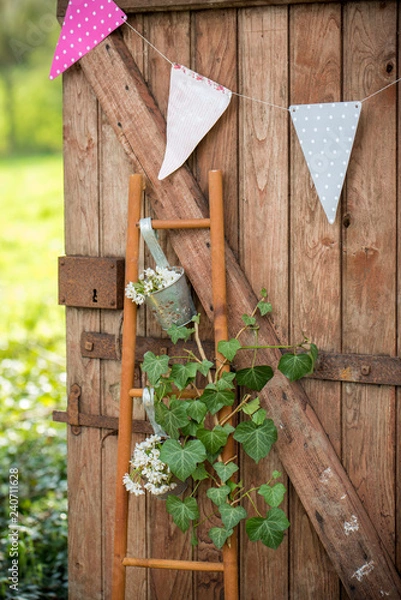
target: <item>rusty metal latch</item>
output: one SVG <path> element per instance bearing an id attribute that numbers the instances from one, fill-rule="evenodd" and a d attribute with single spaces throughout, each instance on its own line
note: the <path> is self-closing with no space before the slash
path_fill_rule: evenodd
<path id="1" fill-rule="evenodd" d="M 91 257 L 75 256 L 59 257 L 59 304 L 80 308 L 93 308 L 114 310 L 123 308 L 124 298 L 124 278 L 125 260 L 120 258 Z"/>
<path id="2" fill-rule="evenodd" d="M 117 431 L 119 426 L 118 419 L 119 418 L 105 415 L 97 415 L 82 413 L 80 411 L 81 387 L 75 383 L 71 386 L 68 396 L 68 400 L 67 411 L 53 411 L 53 421 L 62 422 L 70 424 L 72 433 L 77 436 L 81 433 L 83 427 L 92 427 Z M 153 429 L 150 423 L 144 420 L 132 420 L 132 433 L 144 433 L 146 434 L 153 433 Z"/>

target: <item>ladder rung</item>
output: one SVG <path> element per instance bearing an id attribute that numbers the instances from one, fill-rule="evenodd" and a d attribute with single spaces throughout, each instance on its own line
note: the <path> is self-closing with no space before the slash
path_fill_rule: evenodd
<path id="1" fill-rule="evenodd" d="M 203 393 L 204 389 L 199 389 L 201 390 L 185 390 L 173 392 L 173 394 L 179 395 L 182 398 L 196 398 Z M 141 398 L 143 395 L 143 388 L 133 388 L 129 390 L 129 395 L 132 397 L 137 398 Z"/>
<path id="2" fill-rule="evenodd" d="M 167 569 L 194 571 L 206 571 L 221 572 L 225 571 L 223 563 L 198 561 L 173 560 L 167 559 L 141 558 L 133 558 L 127 557 L 123 559 L 123 566 L 131 566 L 148 568 Z"/>
<path id="3" fill-rule="evenodd" d="M 152 219 L 152 225 L 153 229 L 195 229 L 210 228 L 210 218 L 200 219 L 164 220 L 160 220 Z M 139 223 L 136 224 L 139 226 Z"/>

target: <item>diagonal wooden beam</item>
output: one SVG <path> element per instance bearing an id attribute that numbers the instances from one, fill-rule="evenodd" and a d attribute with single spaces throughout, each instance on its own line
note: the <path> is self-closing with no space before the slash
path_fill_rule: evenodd
<path id="1" fill-rule="evenodd" d="M 323 428 L 311 406 L 300 384 L 291 384 L 279 373 L 261 395 L 279 430 L 279 439 L 277 445 L 281 460 L 350 598 L 365 600 L 383 597 L 391 599 L 401 599 L 401 583 L 397 572 Z M 156 180 L 165 149 L 165 122 L 140 72 L 119 33 L 115 33 L 80 60 L 81 65 L 110 123 L 129 157 L 142 169 L 149 182 L 149 195 L 158 219 L 202 218 L 208 215 L 207 203 L 190 171 L 184 167 L 162 182 Z M 208 233 L 201 230 L 184 232 L 172 231 L 170 236 L 174 249 L 186 271 L 208 315 L 213 319 L 213 310 L 211 297 L 210 246 Z M 241 315 L 252 312 L 257 300 L 228 245 L 226 251 L 228 298 L 231 331 L 236 332 L 242 324 Z M 267 318 L 261 326 L 259 339 L 268 344 L 278 344 L 276 333 Z M 261 354 L 268 364 L 276 365 L 281 355 L 276 350 L 264 350 Z M 350 522 L 358 524 L 351 533 L 347 526 Z M 209 165 L 212 170 L 220 165 Z"/>

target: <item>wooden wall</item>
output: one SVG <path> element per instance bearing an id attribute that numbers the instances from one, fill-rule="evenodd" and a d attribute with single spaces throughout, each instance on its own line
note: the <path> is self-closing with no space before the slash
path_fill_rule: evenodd
<path id="1" fill-rule="evenodd" d="M 227 112 L 198 147 L 188 164 L 206 194 L 208 169 L 221 168 L 225 174 L 226 236 L 256 293 L 265 286 L 274 307 L 274 324 L 282 341 L 298 339 L 304 331 L 324 351 L 397 356 L 400 285 L 397 268 L 399 258 L 398 157 L 398 88 L 393 86 L 364 103 L 352 157 L 335 224 L 328 225 L 311 181 L 287 112 L 234 96 Z M 228 2 L 220 9 L 165 11 L 130 13 L 129 22 L 167 56 L 240 93 L 280 105 L 362 99 L 396 79 L 399 52 L 398 29 L 400 10 L 397 1 L 315 2 L 229 8 Z M 130 162 L 77 64 L 64 75 L 64 94 L 66 255 L 124 256 L 128 176 L 140 167 Z M 400 471 L 398 393 L 395 387 L 308 380 L 303 384 L 389 554 L 400 568 L 398 476 Z M 68 433 L 69 456 L 70 596 L 71 600 L 107 600 L 110 595 L 116 437 L 96 428 L 83 428 L 79 436 Z M 240 538 L 241 598 L 245 600 L 273 599 L 278 600 L 338 600 L 346 594 L 290 482 L 286 508 L 292 528 L 277 552 Z M 118 311 L 67 308 L 68 385 L 80 384 L 82 412 L 118 416 L 119 362 L 82 358 L 79 345 L 82 331 L 118 334 L 120 319 Z M 131 502 L 130 555 L 219 560 L 203 530 L 200 545 L 193 552 L 188 540 L 167 520 L 163 502 L 141 498 Z M 132 569 L 128 573 L 127 600 L 184 599 L 205 600 L 222 598 L 222 580 L 218 575 Z M 167 110 L 170 65 L 124 25 L 120 30 L 164 116 Z M 254 469 L 244 457 L 246 480 L 264 480 L 274 468 L 282 469 L 276 453 Z M 160 337 L 162 331 L 145 315 L 141 315 L 140 334 Z M 141 407 L 135 404 L 135 417 L 143 418 Z M 204 338 L 210 337 L 210 325 L 204 324 Z"/>

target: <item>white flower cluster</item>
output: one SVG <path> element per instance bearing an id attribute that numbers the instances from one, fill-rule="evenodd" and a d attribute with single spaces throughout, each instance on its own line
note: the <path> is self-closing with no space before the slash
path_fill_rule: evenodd
<path id="1" fill-rule="evenodd" d="M 125 289 L 125 295 L 138 305 L 143 304 L 146 296 L 157 291 L 167 287 L 176 281 L 181 275 L 179 271 L 174 269 L 159 267 L 157 265 L 156 270 L 147 267 L 139 277 L 139 282 L 129 282 Z"/>
<path id="2" fill-rule="evenodd" d="M 161 438 L 157 435 L 152 435 L 140 443 L 136 444 L 130 463 L 132 467 L 130 474 L 126 473 L 123 478 L 123 482 L 128 492 L 132 493 L 137 496 L 145 494 L 144 489 L 155 495 L 161 495 L 175 488 L 178 485 L 172 481 L 172 475 L 168 466 L 160 460 L 160 448 Z M 145 483 L 141 484 L 142 479 Z"/>

